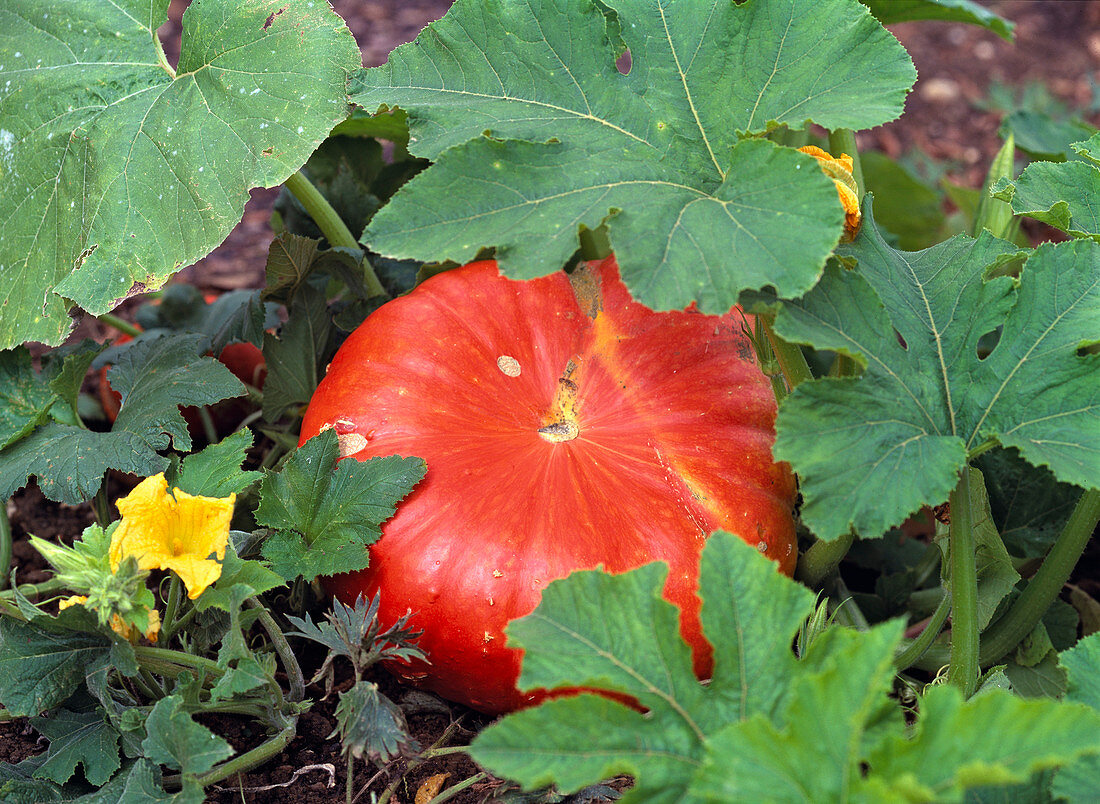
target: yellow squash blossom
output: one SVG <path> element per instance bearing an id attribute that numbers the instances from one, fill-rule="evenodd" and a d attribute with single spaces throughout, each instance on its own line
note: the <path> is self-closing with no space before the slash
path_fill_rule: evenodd
<path id="1" fill-rule="evenodd" d="M 854 239 L 861 225 L 861 215 L 857 185 L 853 176 L 853 160 L 849 155 L 843 154 L 839 157 L 834 157 L 827 152 L 815 146 L 807 146 L 797 149 L 802 152 L 814 157 L 825 174 L 834 180 L 840 200 L 845 211 L 845 227 L 844 242 L 849 242 Z"/>
<path id="2" fill-rule="evenodd" d="M 235 498 L 235 493 L 223 499 L 190 495 L 177 488 L 169 495 L 165 477 L 162 473 L 145 479 L 125 497 L 116 502 L 122 518 L 113 535 L 109 555 L 112 567 L 116 569 L 125 556 L 134 556 L 140 569 L 168 569 L 176 573 L 186 586 L 190 599 L 196 598 L 220 576 L 228 539 Z M 208 558 L 212 554 L 216 555 L 217 561 Z"/>
<path id="3" fill-rule="evenodd" d="M 160 624 L 160 615 L 158 610 L 150 609 L 148 613 L 148 628 L 144 635 L 149 642 L 156 642 L 159 634 Z M 110 626 L 114 631 L 125 639 L 130 640 L 135 630 L 116 613 L 111 615 Z M 86 595 L 74 595 L 59 601 L 59 611 L 74 605 L 85 605 L 88 599 Z"/>

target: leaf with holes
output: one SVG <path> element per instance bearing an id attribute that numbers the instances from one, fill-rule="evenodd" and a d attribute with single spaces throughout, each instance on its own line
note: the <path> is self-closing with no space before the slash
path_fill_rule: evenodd
<path id="1" fill-rule="evenodd" d="M 858 261 L 857 272 L 831 267 L 820 284 L 800 300 L 784 304 L 775 326 L 785 339 L 850 355 L 866 369 L 861 377 L 802 383 L 780 408 L 775 456 L 789 461 L 802 478 L 803 519 L 820 537 L 832 539 L 854 528 L 867 535 L 877 535 L 923 505 L 945 501 L 965 460 L 993 444 L 1016 448 L 1027 462 L 1049 468 L 1059 480 L 1090 488 L 1100 480 L 1100 385 L 1096 382 L 1098 355 L 1077 353 L 1080 346 L 1100 339 L 1100 243 L 1084 240 L 1043 245 L 1030 255 L 1018 283 L 1006 275 L 985 279 L 985 270 L 1019 254 L 1015 246 L 984 233 L 976 240 L 961 235 L 921 252 L 901 252 L 887 246 L 873 223 L 867 222 L 859 239 L 843 252 Z M 983 360 L 977 352 L 979 338 L 1003 326 L 998 345 Z"/>
<path id="2" fill-rule="evenodd" d="M 409 111 L 410 151 L 436 162 L 402 189 L 370 222 L 362 240 L 374 250 L 398 258 L 468 261 L 484 246 L 493 246 L 505 274 L 529 279 L 559 269 L 577 249 L 578 226 L 594 229 L 606 220 L 623 279 L 638 300 L 655 309 L 681 308 L 696 299 L 704 311 L 726 313 L 742 289 L 773 285 L 786 296 L 811 288 L 841 233 L 842 212 L 832 183 L 823 179 L 813 160 L 765 141 L 741 139 L 783 124 L 799 130 L 810 120 L 827 127 L 866 128 L 897 118 L 916 73 L 903 48 L 856 0 L 676 0 L 547 3 L 461 0 L 410 44 L 394 50 L 385 66 L 364 71 L 352 84 L 352 100 L 370 110 L 395 106 Z M 627 48 L 632 64 L 624 76 L 614 65 Z"/>
<path id="3" fill-rule="evenodd" d="M 14 0 L 0 6 L 0 267 L 6 280 L 0 295 L 0 348 L 31 340 L 57 344 L 68 333 L 70 301 L 97 315 L 106 312 L 130 293 L 159 286 L 177 269 L 204 256 L 222 241 L 241 218 L 250 187 L 277 185 L 299 168 L 335 124 L 346 116 L 345 82 L 362 60 L 348 29 L 325 3 L 302 0 L 210 0 L 192 5 L 184 15 L 182 48 L 178 67 L 173 70 L 160 51 L 155 32 L 165 20 L 169 0 L 65 0 Z"/>

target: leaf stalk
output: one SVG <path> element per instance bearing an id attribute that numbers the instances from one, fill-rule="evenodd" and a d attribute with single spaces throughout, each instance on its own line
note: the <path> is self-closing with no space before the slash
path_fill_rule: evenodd
<path id="1" fill-rule="evenodd" d="M 950 596 L 952 603 L 952 632 L 949 667 L 947 681 L 962 691 L 965 697 L 970 697 L 976 689 L 980 671 L 979 662 L 979 630 L 978 621 L 976 548 L 972 526 L 970 485 L 971 481 L 969 466 L 964 466 L 959 475 L 959 481 L 950 496 L 951 521 L 949 534 Z"/>

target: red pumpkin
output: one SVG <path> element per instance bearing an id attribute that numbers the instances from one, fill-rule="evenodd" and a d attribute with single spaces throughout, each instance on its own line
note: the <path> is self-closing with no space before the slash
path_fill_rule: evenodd
<path id="1" fill-rule="evenodd" d="M 493 262 L 477 262 L 437 276 L 373 313 L 343 344 L 307 408 L 301 441 L 331 427 L 338 433 L 342 455 L 360 459 L 395 454 L 425 458 L 428 474 L 387 523 L 371 552 L 369 569 L 331 579 L 333 593 L 345 601 L 381 590 L 381 620 L 391 622 L 411 607 L 431 664 L 391 665 L 399 676 L 486 713 L 502 713 L 538 699 L 515 690 L 522 651 L 504 646 L 506 623 L 533 611 L 549 581 L 600 565 L 617 574 L 660 559 L 671 565 L 664 595 L 681 609 L 681 631 L 693 649 L 697 674 L 709 674 L 712 650 L 700 631 L 697 583 L 699 554 L 707 536 L 718 527 L 736 533 L 792 573 L 796 558 L 792 506 L 796 489 L 790 472 L 771 458 L 776 406 L 769 382 L 757 366 L 740 310 L 719 317 L 688 311 L 657 313 L 631 300 L 612 257 L 574 271 L 523 282 L 502 278 Z"/>

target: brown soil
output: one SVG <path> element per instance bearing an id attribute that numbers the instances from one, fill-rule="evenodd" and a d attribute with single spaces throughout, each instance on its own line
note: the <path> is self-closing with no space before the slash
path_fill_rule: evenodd
<path id="1" fill-rule="evenodd" d="M 996 133 L 1002 113 L 982 106 L 992 86 L 999 84 L 1017 88 L 1041 81 L 1054 96 L 1077 109 L 1095 108 L 1100 97 L 1094 83 L 1100 79 L 1100 2 L 1065 2 L 1057 0 L 987 0 L 986 5 L 1018 23 L 1015 44 L 971 26 L 942 23 L 906 23 L 891 28 L 913 56 L 921 76 L 902 120 L 858 135 L 861 149 L 877 149 L 898 158 L 918 151 L 947 165 L 947 175 L 953 180 L 977 188 L 1000 143 Z M 297 736 L 284 752 L 268 764 L 209 791 L 210 801 L 311 804 L 343 801 L 347 766 L 336 741 L 328 739 L 334 728 L 334 700 L 320 701 L 300 719 Z M 261 286 L 270 233 L 267 223 L 275 190 L 256 190 L 241 223 L 217 251 L 179 274 L 180 279 L 210 290 Z M 392 47 L 412 39 L 423 25 L 445 13 L 447 0 L 333 0 L 336 9 L 346 20 L 363 50 L 365 66 L 381 64 Z M 24 541 L 28 532 L 48 539 L 74 537 L 92 519 L 87 505 L 74 508 L 50 503 L 33 487 L 19 493 L 7 504 L 16 541 L 14 555 L 21 583 L 45 579 L 39 555 Z M 410 771 L 404 759 L 378 769 L 358 762 L 355 773 L 357 801 L 367 802 L 396 779 L 402 779 L 390 801 L 412 803 L 419 785 L 429 776 L 447 772 L 450 785 L 474 775 L 479 769 L 460 753 L 432 759 Z M 464 744 L 487 720 L 458 706 L 410 710 L 409 721 L 416 737 L 424 747 L 435 743 L 449 726 L 458 723 L 450 744 Z M 0 725 L 0 761 L 17 762 L 44 749 L 45 744 L 23 719 Z M 207 721 L 242 751 L 258 741 L 246 723 L 223 718 Z M 172 0 L 169 25 L 162 31 L 170 60 L 178 50 L 178 22 L 187 0 Z M 489 778 L 450 800 L 463 804 L 484 801 L 501 783 Z M 374 678 L 397 701 L 406 693 L 383 673 Z M 303 649 L 303 663 L 316 665 L 320 657 Z M 1090 122 L 1100 124 L 1094 111 Z"/>

